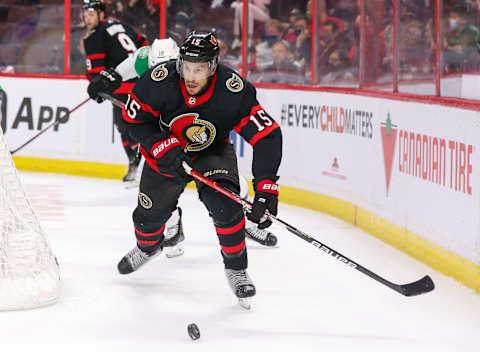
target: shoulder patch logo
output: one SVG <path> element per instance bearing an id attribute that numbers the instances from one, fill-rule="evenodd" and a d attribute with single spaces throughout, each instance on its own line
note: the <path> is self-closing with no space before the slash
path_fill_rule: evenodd
<path id="1" fill-rule="evenodd" d="M 168 70 L 166 69 L 164 64 L 158 66 L 152 71 L 151 75 L 151 79 L 155 81 L 161 81 L 167 77 L 168 75 Z"/>
<path id="2" fill-rule="evenodd" d="M 243 81 L 239 76 L 234 73 L 232 73 L 232 77 L 231 77 L 226 81 L 226 85 L 227 89 L 234 93 L 240 92 L 243 89 L 244 85 Z"/>
<path id="3" fill-rule="evenodd" d="M 144 193 L 139 193 L 138 197 L 140 205 L 144 208 L 146 209 L 150 209 L 151 208 L 153 204 L 151 199 Z"/>

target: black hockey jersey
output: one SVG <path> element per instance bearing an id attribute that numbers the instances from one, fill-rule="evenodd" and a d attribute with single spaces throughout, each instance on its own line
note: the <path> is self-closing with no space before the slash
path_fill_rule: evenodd
<path id="1" fill-rule="evenodd" d="M 152 157 L 152 147 L 165 136 L 161 132 L 167 130 L 178 139 L 182 147 L 188 155 L 193 156 L 198 153 L 207 153 L 228 140 L 231 130 L 236 130 L 253 148 L 253 158 L 252 173 L 257 180 L 270 179 L 275 181 L 282 154 L 282 137 L 279 125 L 262 107 L 257 100 L 254 86 L 228 67 L 219 64 L 207 90 L 198 96 L 190 96 L 176 70 L 175 62 L 171 61 L 146 71 L 135 85 L 123 110 L 124 123 L 133 137 L 141 143 L 143 153 L 149 165 L 155 169 L 155 162 Z"/>
<path id="2" fill-rule="evenodd" d="M 108 20 L 104 21 L 91 31 L 84 40 L 84 45 L 86 53 L 87 78 L 90 80 L 101 71 L 107 68 L 114 68 L 140 47 L 147 45 L 147 41 L 144 37 L 137 33 L 128 25 L 120 22 L 110 17 Z"/>

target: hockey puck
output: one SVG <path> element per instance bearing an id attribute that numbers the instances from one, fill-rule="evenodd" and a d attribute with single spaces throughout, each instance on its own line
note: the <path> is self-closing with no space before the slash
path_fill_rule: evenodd
<path id="1" fill-rule="evenodd" d="M 189 335 L 192 340 L 196 340 L 200 338 L 200 331 L 198 327 L 195 323 L 192 323 L 187 326 L 187 330 Z"/>

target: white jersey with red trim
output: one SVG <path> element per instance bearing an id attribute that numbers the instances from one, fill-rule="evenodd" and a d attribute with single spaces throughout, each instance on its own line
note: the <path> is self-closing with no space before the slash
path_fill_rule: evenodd
<path id="1" fill-rule="evenodd" d="M 147 162 L 154 144 L 163 138 L 162 130 L 169 130 L 172 136 L 176 137 L 185 151 L 190 155 L 201 153 L 208 153 L 227 141 L 231 130 L 236 130 L 253 148 L 253 174 L 256 179 L 276 179 L 282 153 L 282 137 L 279 125 L 263 108 L 257 100 L 254 86 L 228 67 L 220 64 L 207 89 L 199 96 L 190 96 L 176 70 L 175 62 L 171 61 L 157 66 L 144 73 L 131 92 L 123 111 L 124 123 L 129 132 L 141 143 Z"/>

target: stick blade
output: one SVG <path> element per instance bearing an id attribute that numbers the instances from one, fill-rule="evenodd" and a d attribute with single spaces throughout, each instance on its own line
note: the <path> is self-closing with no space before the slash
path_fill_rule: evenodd
<path id="1" fill-rule="evenodd" d="M 414 296 L 423 294 L 432 291 L 435 287 L 434 283 L 430 277 L 430 276 L 427 275 L 417 281 L 407 284 L 403 285 L 399 285 L 399 292 L 405 296 Z"/>

